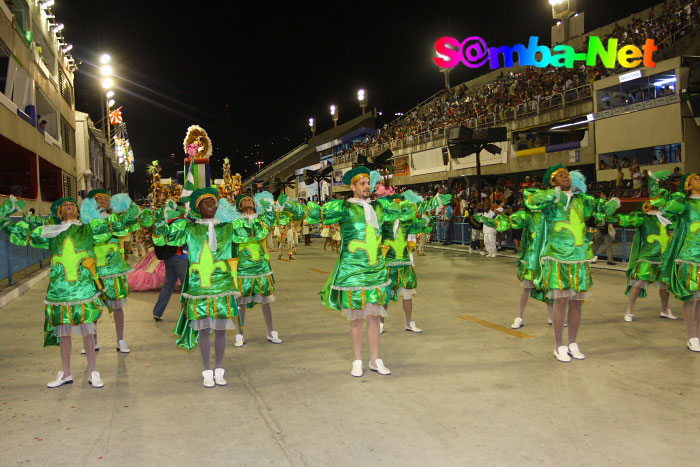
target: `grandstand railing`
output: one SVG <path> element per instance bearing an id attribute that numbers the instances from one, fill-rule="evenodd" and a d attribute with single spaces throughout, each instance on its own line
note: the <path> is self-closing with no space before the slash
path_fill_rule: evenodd
<path id="1" fill-rule="evenodd" d="M 7 285 L 11 286 L 18 280 L 29 276 L 31 273 L 30 269 L 35 266 L 42 268 L 50 258 L 49 250 L 30 247 L 31 246 L 22 247 L 11 244 L 9 240 L 9 236 L 4 232 L 0 232 L 0 280 L 3 284 L 7 279 Z M 10 218 L 10 222 L 16 222 L 22 218 Z"/>
<path id="2" fill-rule="evenodd" d="M 582 86 L 564 91 L 564 92 L 548 96 L 538 100 L 533 100 L 505 109 L 498 113 L 489 113 L 465 120 L 464 124 L 468 127 L 475 128 L 482 126 L 489 126 L 526 117 L 526 116 L 539 114 L 566 107 L 566 106 L 592 99 L 592 87 L 589 83 Z M 365 148 L 361 148 L 351 152 L 334 157 L 334 163 L 356 162 L 358 156 L 372 157 L 388 149 L 401 149 L 421 144 L 425 144 L 447 138 L 448 127 L 440 127 L 416 134 L 394 139 L 390 142 L 385 142 Z"/>

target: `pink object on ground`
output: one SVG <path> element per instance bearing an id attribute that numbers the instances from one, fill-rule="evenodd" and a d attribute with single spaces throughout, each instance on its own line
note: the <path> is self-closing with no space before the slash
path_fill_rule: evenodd
<path id="1" fill-rule="evenodd" d="M 165 266 L 163 261 L 157 259 L 154 251 L 152 251 L 135 265 L 133 270 L 127 275 L 130 291 L 148 291 L 161 289 L 165 280 Z"/>

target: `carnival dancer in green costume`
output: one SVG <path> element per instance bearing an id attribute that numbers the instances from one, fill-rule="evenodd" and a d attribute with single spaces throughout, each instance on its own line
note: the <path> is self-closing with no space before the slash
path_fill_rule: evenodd
<path id="1" fill-rule="evenodd" d="M 91 199 L 84 200 L 79 214 L 77 200 L 67 197 L 61 198 L 52 204 L 51 211 L 53 216 L 51 225 L 41 225 L 33 229 L 24 220 L 12 225 L 6 218 L 21 207 L 23 203 L 11 197 L 0 209 L 0 220 L 3 230 L 9 234 L 11 242 L 16 245 L 47 249 L 51 251 L 50 279 L 45 304 L 44 345 L 60 345 L 63 368 L 58 374 L 56 379 L 47 384 L 50 389 L 74 382 L 70 366 L 71 334 L 81 334 L 87 355 L 89 374 L 88 383 L 98 388 L 105 386 L 96 367 L 94 338 L 97 321 L 101 315 L 103 303 L 100 299 L 102 284 L 97 272 L 94 245 L 108 240 L 111 236 L 111 231 L 125 228 L 115 215 L 106 219 L 102 218 L 95 201 Z"/>
<path id="2" fill-rule="evenodd" d="M 662 280 L 668 284 L 670 292 L 679 300 L 683 302 L 683 313 L 688 335 L 687 348 L 693 351 L 700 352 L 700 200 L 700 174 L 689 173 L 682 177 L 677 192 L 671 195 L 669 202 L 664 207 L 665 212 L 677 216 L 677 223 L 662 265 Z"/>
<path id="3" fill-rule="evenodd" d="M 381 248 L 381 225 L 385 222 L 392 222 L 399 218 L 400 211 L 391 200 L 381 199 L 371 202 L 370 170 L 365 167 L 356 167 L 346 173 L 342 181 L 351 188 L 354 196 L 346 201 L 340 199 L 327 202 L 321 207 L 312 201 L 308 205 L 308 222 L 312 224 L 321 222 L 325 225 L 340 224 L 342 235 L 341 251 L 334 270 L 320 294 L 324 305 L 329 308 L 342 311 L 342 315 L 351 321 L 351 332 L 354 356 L 351 374 L 359 378 L 363 373 L 361 351 L 364 318 L 367 318 L 367 334 L 370 351 L 369 369 L 383 375 L 392 374 L 379 357 L 379 317 L 387 316 L 386 307 L 390 298 L 390 282 Z"/>
<path id="4" fill-rule="evenodd" d="M 641 204 L 638 210 L 627 215 L 618 215 L 619 224 L 624 227 L 634 227 L 636 230 L 633 241 L 627 271 L 628 282 L 626 294 L 629 298 L 624 320 L 631 323 L 634 319 L 634 305 L 638 297 L 643 298 L 647 295 L 647 288 L 655 282 L 659 284 L 659 293 L 661 300 L 661 310 L 660 317 L 673 320 L 677 319 L 668 307 L 669 295 L 667 284 L 659 281 L 663 259 L 671 236 L 668 230 L 672 223 L 661 210 L 668 201 L 669 195 L 667 190 L 659 188 L 659 180 L 666 180 L 670 174 L 669 170 L 655 173 L 649 171 L 649 190 L 650 200 Z"/>
<path id="5" fill-rule="evenodd" d="M 620 201 L 614 198 L 606 202 L 586 194 L 585 176 L 577 171 L 571 173 L 560 163 L 549 168 L 545 174 L 544 183 L 551 188 L 529 194 L 524 200 L 528 209 L 541 211 L 543 217 L 534 247 L 536 252 L 537 261 L 533 261 L 534 284 L 536 288 L 547 291 L 547 297 L 554 300 L 553 323 L 556 347 L 553 354 L 559 361 L 568 362 L 573 358 L 584 360 L 585 356 L 580 350 L 576 340 L 581 320 L 582 306 L 586 293 L 592 285 L 590 263 L 594 260 L 590 242 L 586 234 L 586 220 L 595 215 L 597 219 L 604 219 L 608 216 L 612 216 L 619 207 Z M 568 346 L 563 345 L 564 316 L 568 305 Z"/>
<path id="6" fill-rule="evenodd" d="M 124 309 L 129 293 L 129 288 L 126 276 L 132 269 L 125 259 L 123 241 L 128 235 L 142 227 L 150 227 L 152 223 L 151 211 L 145 210 L 141 213 L 138 207 L 126 193 L 118 194 L 111 197 L 105 189 L 96 189 L 89 192 L 87 197 L 96 200 L 103 217 L 107 217 L 113 213 L 120 219 L 129 219 L 123 230 L 112 232 L 112 236 L 107 241 L 96 244 L 95 249 L 98 273 L 104 285 L 103 299 L 114 318 L 117 337 L 117 351 L 123 353 L 129 353 L 130 349 L 124 339 Z M 95 349 L 99 351 L 99 344 L 95 335 Z"/>
<path id="7" fill-rule="evenodd" d="M 218 200 L 218 189 L 208 187 L 194 190 L 189 199 L 190 214 L 196 219 L 192 222 L 181 217 L 168 225 L 168 218 L 177 217 L 178 213 L 167 206 L 156 211 L 153 238 L 156 245 L 187 246 L 189 263 L 187 277 L 181 294 L 182 310 L 175 331 L 178 336 L 177 345 L 190 350 L 199 345 L 204 366 L 203 385 L 208 388 L 227 385 L 224 375 L 223 361 L 226 344 L 226 329 L 235 329 L 232 318 L 238 315 L 235 281 L 235 242 L 248 236 L 230 203 L 225 199 Z M 215 336 L 215 369 L 211 370 L 210 353 L 210 334 L 213 329 Z"/>
<path id="8" fill-rule="evenodd" d="M 553 311 L 553 300 L 546 298 L 546 292 L 537 288 L 533 282 L 535 278 L 531 262 L 539 260 L 534 247 L 538 232 L 543 219 L 542 212 L 537 209 L 528 210 L 522 209 L 508 216 L 500 215 L 494 219 L 490 219 L 483 215 L 477 213 L 476 220 L 500 232 L 504 232 L 510 229 L 522 229 L 520 250 L 517 263 L 518 267 L 517 277 L 521 282 L 523 288 L 520 298 L 519 314 L 511 325 L 511 329 L 518 329 L 524 326 L 524 312 L 530 297 L 545 303 L 548 311 L 548 324 L 552 325 Z M 525 190 L 525 197 L 537 191 L 535 190 Z"/>
<path id="9" fill-rule="evenodd" d="M 422 329 L 418 328 L 412 317 L 413 306 L 412 297 L 416 294 L 417 278 L 415 270 L 413 253 L 417 243 L 417 235 L 423 232 L 427 227 L 427 221 L 419 216 L 428 211 L 451 201 L 452 195 L 438 195 L 426 203 L 422 197 L 409 190 L 399 195 L 394 194 L 384 198 L 396 203 L 401 211 L 401 216 L 393 221 L 386 221 L 382 223 L 382 234 L 383 244 L 382 249 L 385 254 L 385 260 L 389 277 L 391 281 L 391 300 L 397 302 L 401 297 L 405 316 L 405 330 L 417 333 L 423 333 Z M 384 318 L 380 317 L 380 334 L 385 331 Z"/>
<path id="10" fill-rule="evenodd" d="M 250 238 L 238 245 L 238 263 L 237 268 L 238 286 L 241 296 L 240 301 L 239 332 L 236 336 L 235 347 L 241 347 L 245 344 L 244 333 L 244 322 L 247 308 L 260 303 L 268 331 L 266 336 L 267 342 L 278 344 L 282 343 L 278 331 L 274 330 L 270 304 L 275 301 L 274 290 L 274 279 L 266 239 L 280 218 L 285 219 L 285 225 L 292 218 L 302 218 L 305 213 L 305 208 L 289 200 L 286 194 L 281 195 L 278 202 L 283 210 L 279 213 L 275 212 L 275 201 L 273 195 L 268 192 L 261 192 L 253 196 L 246 194 L 240 195 L 236 200 L 236 207 L 251 233 Z M 280 255 L 282 246 L 278 244 Z"/>

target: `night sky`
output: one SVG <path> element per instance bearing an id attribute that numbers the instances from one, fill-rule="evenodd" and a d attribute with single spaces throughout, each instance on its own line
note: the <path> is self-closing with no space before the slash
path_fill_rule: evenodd
<path id="1" fill-rule="evenodd" d="M 332 127 L 328 105 L 337 104 L 341 123 L 360 114 L 355 94 L 360 87 L 366 90 L 370 109 L 374 107 L 393 119 L 394 112 L 404 111 L 443 88 L 444 79 L 432 61 L 435 39 L 447 35 L 462 39 L 470 35 L 482 36 L 490 46 L 526 43 L 529 35 L 540 35 L 540 44 L 550 44 L 551 8 L 546 0 L 488 1 L 439 1 L 271 2 L 138 0 L 106 1 L 57 0 L 53 9 L 58 21 L 65 23 L 64 37 L 75 46 L 71 52 L 81 63 L 75 80 L 76 110 L 89 112 L 94 122 L 100 119 L 100 85 L 98 59 L 100 52 L 110 53 L 115 73 L 117 107 L 121 105 L 136 159 L 136 170 L 129 180 L 137 195 L 146 193 L 145 165 L 158 158 L 165 166 L 164 176 L 172 176 L 171 166 L 182 167 L 182 143 L 188 126 L 196 123 L 206 128 L 215 146 L 212 166 L 215 177 L 220 177 L 222 157 L 230 156 L 233 172 L 252 173 L 254 160 L 272 161 L 303 142 L 308 133 L 308 117 L 317 118 L 317 133 Z M 587 31 L 642 10 L 658 2 L 646 0 L 578 0 L 578 10 L 584 12 Z M 450 76 L 454 85 L 489 70 L 471 71 L 461 65 Z"/>

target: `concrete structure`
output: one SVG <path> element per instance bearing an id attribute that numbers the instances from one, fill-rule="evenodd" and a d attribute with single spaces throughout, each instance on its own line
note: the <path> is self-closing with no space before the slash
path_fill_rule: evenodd
<path id="1" fill-rule="evenodd" d="M 58 348 L 42 348 L 42 302 L 46 281 L 0 311 L 0 373 L 3 377 L 0 405 L 1 465 L 189 466 L 194 465 L 391 466 L 552 465 L 626 466 L 693 465 L 697 462 L 697 408 L 700 355 L 686 350 L 684 323 L 659 319 L 657 293 L 638 301 L 635 322 L 625 324 L 625 272 L 593 269 L 595 285 L 585 304 L 579 342 L 587 360 L 560 364 L 552 357 L 553 339 L 543 304 L 529 303 L 523 329 L 510 330 L 522 288 L 515 276 L 515 260 L 428 249 L 427 256 L 416 258 L 420 292 L 414 299 L 414 315 L 424 334 L 403 332 L 403 311 L 395 304 L 390 305 L 386 333 L 381 338 L 381 355 L 393 374 L 385 378 L 367 370 L 368 347 L 362 346 L 366 375 L 357 379 L 349 375 L 352 357 L 348 322 L 337 313 L 323 308 L 316 292 L 321 289 L 338 256 L 314 242 L 313 247 L 301 247 L 295 261 L 273 260 L 276 281 L 274 317 L 283 345 L 265 343 L 265 324 L 258 307 L 248 312 L 246 323 L 247 346 L 227 349 L 224 363 L 228 387 L 202 388 L 200 354 L 176 348 L 172 331 L 179 313 L 178 296 L 173 297 L 160 324 L 150 318 L 157 293 L 131 293 L 127 312 L 126 334 L 132 353 L 117 354 L 111 317 L 105 312 L 99 326 L 101 350 L 96 361 L 106 387 L 98 390 L 89 388 L 80 338 L 73 338 L 72 385 L 52 390 L 44 386 L 61 366 Z M 671 300 L 673 313 L 680 314 L 679 302 Z"/>
<path id="2" fill-rule="evenodd" d="M 48 213 L 51 202 L 60 197 L 77 195 L 78 171 L 76 153 L 73 77 L 74 65 L 51 11 L 43 7 L 41 2 L 12 0 L 8 3 L 0 1 L 0 154 L 4 170 L 0 172 L 0 195 L 14 194 L 26 199 L 28 207 L 34 207 L 40 215 Z"/>
<path id="3" fill-rule="evenodd" d="M 125 192 L 125 181 L 124 172 L 116 159 L 113 148 L 107 142 L 103 131 L 96 128 L 87 113 L 76 111 L 76 149 L 77 169 L 79 176 L 79 191 L 89 191 L 96 188 L 103 188 L 114 194 Z"/>

